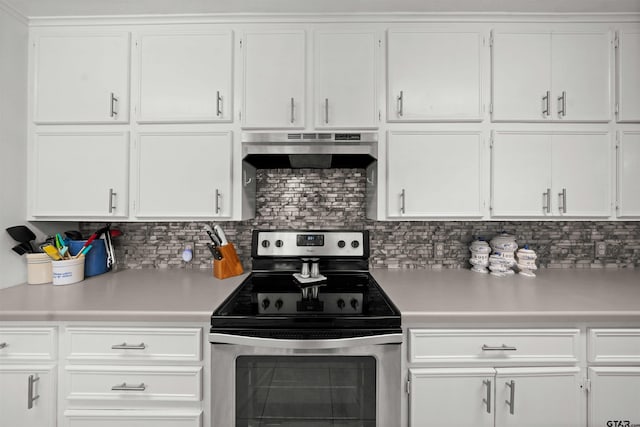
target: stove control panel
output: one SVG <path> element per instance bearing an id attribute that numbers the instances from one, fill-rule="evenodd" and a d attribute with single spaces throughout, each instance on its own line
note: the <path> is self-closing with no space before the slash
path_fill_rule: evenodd
<path id="1" fill-rule="evenodd" d="M 258 314 L 294 314 L 312 310 L 306 310 L 302 309 L 299 303 L 302 299 L 300 293 L 282 293 L 275 292 L 271 293 L 258 293 Z M 362 314 L 363 298 L 362 293 L 339 292 L 341 293 L 319 293 L 317 300 L 322 303 L 322 309 L 319 313 L 334 314 Z M 319 312 L 315 308 L 313 311 Z M 302 305 L 303 308 L 307 305 Z"/>
<path id="2" fill-rule="evenodd" d="M 264 256 L 300 257 L 331 256 L 337 257 L 350 256 L 360 257 L 364 256 L 364 239 L 365 233 L 361 232 L 337 231 L 311 231 L 307 232 L 283 231 L 262 231 L 258 233 L 257 250 L 257 256 Z"/>

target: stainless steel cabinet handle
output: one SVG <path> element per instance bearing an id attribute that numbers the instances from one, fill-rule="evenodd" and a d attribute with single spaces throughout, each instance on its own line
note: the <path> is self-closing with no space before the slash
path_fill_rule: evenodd
<path id="1" fill-rule="evenodd" d="M 567 92 L 563 91 L 561 96 L 557 98 L 559 102 L 558 111 L 558 116 L 561 118 L 566 116 L 566 93 Z"/>
<path id="2" fill-rule="evenodd" d="M 567 214 L 566 197 L 566 188 L 563 188 L 561 193 L 558 193 L 560 206 L 559 205 L 559 210 L 563 213 Z"/>
<path id="3" fill-rule="evenodd" d="M 114 203 L 114 198 L 117 194 L 112 187 L 109 190 L 109 205 L 108 212 L 109 214 L 113 213 L 116 208 L 116 207 Z"/>
<path id="4" fill-rule="evenodd" d="M 217 91 L 216 94 L 216 113 L 217 117 L 220 117 L 222 114 L 222 108 L 221 110 L 222 103 L 222 98 L 219 91 Z"/>
<path id="5" fill-rule="evenodd" d="M 491 384 L 492 384 L 491 380 L 484 380 L 483 383 L 486 387 L 486 397 L 487 398 L 483 399 L 483 403 L 485 403 L 487 413 L 491 414 Z"/>
<path id="6" fill-rule="evenodd" d="M 551 115 L 550 114 L 550 91 L 547 91 L 545 96 L 542 97 L 543 104 L 543 108 L 542 113 L 543 117 Z"/>
<path id="7" fill-rule="evenodd" d="M 329 120 L 328 115 L 328 98 L 325 98 L 325 103 L 324 107 L 325 111 L 325 124 L 328 124 Z"/>
<path id="8" fill-rule="evenodd" d="M 215 214 L 219 214 L 221 209 L 220 205 L 220 201 L 221 195 L 218 189 L 216 189 L 215 192 Z"/>
<path id="9" fill-rule="evenodd" d="M 294 114 L 295 108 L 294 99 L 293 96 L 290 100 L 290 123 L 293 124 L 295 120 L 295 116 Z"/>
<path id="10" fill-rule="evenodd" d="M 110 346 L 112 349 L 116 349 L 135 350 L 142 350 L 146 349 L 146 345 L 143 343 L 138 344 L 140 345 L 128 345 L 125 341 L 124 343 Z"/>
<path id="11" fill-rule="evenodd" d="M 5 342 L 1 342 L 3 343 L 0 343 L 0 349 L 3 349 L 7 347 L 9 345 Z"/>
<path id="12" fill-rule="evenodd" d="M 401 214 L 405 214 L 405 200 L 406 198 L 405 189 L 402 189 L 401 194 L 401 203 L 400 210 Z"/>
<path id="13" fill-rule="evenodd" d="M 397 96 L 398 110 L 398 116 L 401 117 L 403 116 L 403 91 L 400 91 L 400 93 L 398 97 Z"/>
<path id="14" fill-rule="evenodd" d="M 118 385 L 112 386 L 111 390 L 114 391 L 145 391 L 146 387 L 147 386 L 143 383 L 142 383 L 137 386 L 131 386 L 126 384 L 126 382 L 124 382 L 120 385 Z"/>
<path id="15" fill-rule="evenodd" d="M 504 401 L 509 407 L 509 411 L 511 415 L 513 415 L 515 410 L 515 382 L 516 381 L 512 380 L 509 382 L 504 383 L 509 387 L 510 387 L 510 396 L 509 400 Z"/>
<path id="16" fill-rule="evenodd" d="M 482 351 L 517 351 L 517 348 L 512 346 L 508 346 L 504 344 L 500 346 L 489 346 L 485 344 L 481 347 Z"/>
<path id="17" fill-rule="evenodd" d="M 29 375 L 28 380 L 28 391 L 27 408 L 32 410 L 34 401 L 38 399 L 40 397 L 39 395 L 35 395 L 34 389 L 34 385 L 39 379 L 39 377 L 33 375 Z"/>
<path id="18" fill-rule="evenodd" d="M 115 95 L 113 92 L 110 95 L 110 117 L 117 118 L 118 114 L 118 112 L 116 108 L 116 106 L 119 102 L 119 100 Z"/>
<path id="19" fill-rule="evenodd" d="M 551 189 L 547 187 L 547 191 L 543 193 L 543 199 L 544 197 L 543 206 L 543 212 L 546 211 L 546 213 L 550 213 L 550 195 Z"/>

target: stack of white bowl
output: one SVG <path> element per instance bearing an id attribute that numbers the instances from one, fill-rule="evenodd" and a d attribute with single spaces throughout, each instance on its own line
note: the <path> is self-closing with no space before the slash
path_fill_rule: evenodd
<path id="1" fill-rule="evenodd" d="M 469 247 L 471 253 L 471 257 L 469 261 L 472 266 L 471 271 L 482 273 L 488 273 L 487 267 L 489 264 L 489 254 L 491 253 L 491 249 L 489 245 L 486 241 L 481 240 L 473 241 Z"/>
<path id="2" fill-rule="evenodd" d="M 497 276 L 503 276 L 515 274 L 515 272 L 511 268 L 517 264 L 514 257 L 514 253 L 518 247 L 514 237 L 506 233 L 501 233 L 501 234 L 493 238 L 490 243 L 493 252 L 489 258 L 489 269 L 491 270 L 491 274 Z"/>
<path id="3" fill-rule="evenodd" d="M 535 261 L 537 257 L 535 251 L 529 249 L 528 245 L 526 245 L 517 251 L 517 266 L 519 270 L 519 274 L 529 277 L 536 277 L 535 273 L 532 271 L 537 269 Z"/>

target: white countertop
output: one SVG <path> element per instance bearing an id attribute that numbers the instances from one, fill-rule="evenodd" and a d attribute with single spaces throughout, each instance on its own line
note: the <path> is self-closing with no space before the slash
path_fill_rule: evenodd
<path id="1" fill-rule="evenodd" d="M 502 278 L 475 273 L 467 270 L 388 270 L 376 269 L 371 273 L 401 311 L 404 325 L 429 322 L 517 320 L 584 321 L 640 321 L 640 270 L 550 269 L 538 270 L 536 278 L 516 276 Z M 210 271 L 176 270 L 127 270 L 109 273 L 87 279 L 76 284 L 62 286 L 44 285 L 22 285 L 0 290 L 0 320 L 40 321 L 91 320 L 124 321 L 161 321 L 208 322 L 212 312 L 245 278 L 246 274 L 224 280 L 215 279 Z"/>

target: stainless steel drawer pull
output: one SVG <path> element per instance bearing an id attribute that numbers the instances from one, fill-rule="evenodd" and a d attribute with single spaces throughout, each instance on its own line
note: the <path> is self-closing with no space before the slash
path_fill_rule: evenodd
<path id="1" fill-rule="evenodd" d="M 328 112 L 329 108 L 328 103 L 328 98 L 325 98 L 325 124 L 328 124 L 329 122 Z"/>
<path id="2" fill-rule="evenodd" d="M 550 114 L 550 91 L 547 91 L 545 96 L 542 97 L 543 104 L 543 108 L 542 113 L 543 117 L 551 115 Z"/>
<path id="3" fill-rule="evenodd" d="M 118 114 L 118 112 L 116 108 L 116 106 L 119 101 L 117 97 L 116 97 L 114 93 L 110 93 L 110 117 L 117 118 Z"/>
<path id="4" fill-rule="evenodd" d="M 112 345 L 111 348 L 114 349 L 135 350 L 142 350 L 146 349 L 146 345 L 143 343 L 138 344 L 140 345 L 128 345 L 125 341 L 124 343 L 116 345 Z"/>
<path id="5" fill-rule="evenodd" d="M 217 91 L 216 96 L 216 114 L 219 118 L 222 114 L 222 110 L 221 108 L 222 102 L 222 98 L 219 91 Z"/>
<path id="6" fill-rule="evenodd" d="M 290 98 L 290 122 L 292 125 L 295 121 L 295 117 L 294 112 L 295 110 L 294 97 Z"/>
<path id="7" fill-rule="evenodd" d="M 487 398 L 483 399 L 483 403 L 485 403 L 486 407 L 486 412 L 490 414 L 491 412 L 491 384 L 492 384 L 491 380 L 484 380 L 483 383 L 486 387 L 486 397 Z"/>
<path id="8" fill-rule="evenodd" d="M 515 382 L 516 381 L 512 380 L 509 382 L 504 383 L 510 388 L 510 396 L 509 400 L 505 400 L 505 402 L 509 407 L 509 411 L 511 415 L 513 415 L 515 410 Z"/>
<path id="9" fill-rule="evenodd" d="M 28 380 L 28 391 L 27 408 L 32 410 L 34 401 L 38 399 L 40 396 L 35 394 L 34 389 L 34 385 L 39 379 L 39 377 L 33 375 L 29 375 Z"/>
<path id="10" fill-rule="evenodd" d="M 219 190 L 217 188 L 215 191 L 215 214 L 219 214 L 221 209 L 220 205 L 220 201 L 221 195 Z"/>
<path id="11" fill-rule="evenodd" d="M 485 344 L 481 347 L 483 351 L 517 351 L 517 348 L 512 346 L 508 346 L 504 344 L 500 346 L 489 346 Z"/>
<path id="12" fill-rule="evenodd" d="M 567 92 L 563 91 L 561 96 L 557 98 L 559 102 L 558 111 L 558 116 L 561 118 L 566 116 L 566 93 Z"/>
<path id="13" fill-rule="evenodd" d="M 131 386 L 126 384 L 126 382 L 124 382 L 120 385 L 118 385 L 112 386 L 111 390 L 114 391 L 145 391 L 147 386 L 143 383 L 142 383 L 136 386 Z"/>
<path id="14" fill-rule="evenodd" d="M 398 116 L 401 117 L 403 116 L 403 91 L 400 91 L 400 93 L 398 97 L 397 96 L 398 110 Z"/>
<path id="15" fill-rule="evenodd" d="M 5 342 L 1 342 L 3 343 L 0 343 L 0 349 L 3 349 L 7 347 L 9 345 Z"/>
<path id="16" fill-rule="evenodd" d="M 559 199 L 560 199 L 559 204 L 560 202 L 559 209 L 561 212 L 566 214 L 567 212 L 566 199 L 566 188 L 563 188 L 561 193 L 558 193 Z"/>
<path id="17" fill-rule="evenodd" d="M 402 189 L 401 194 L 401 201 L 400 212 L 401 214 L 405 214 L 406 209 L 405 208 L 405 200 L 406 198 L 405 189 Z"/>
<path id="18" fill-rule="evenodd" d="M 113 213 L 116 208 L 115 204 L 114 203 L 114 198 L 117 194 L 112 187 L 109 190 L 109 205 L 108 212 L 109 214 Z"/>
<path id="19" fill-rule="evenodd" d="M 543 193 L 543 212 L 550 213 L 550 197 L 551 189 L 547 187 L 547 191 Z"/>

